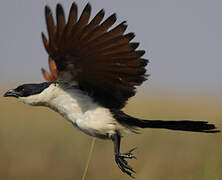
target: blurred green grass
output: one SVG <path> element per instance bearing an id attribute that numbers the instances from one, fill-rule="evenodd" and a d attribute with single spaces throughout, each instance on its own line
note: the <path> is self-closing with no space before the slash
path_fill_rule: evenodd
<path id="1" fill-rule="evenodd" d="M 62 179 L 66 180 L 73 179 L 81 179 L 88 155 L 91 141 L 90 137 L 73 128 L 71 124 L 65 120 L 58 114 L 44 107 L 31 107 L 11 98 L 0 98 L 1 115 L 0 116 L 0 179 L 9 180 L 35 180 Z M 141 134 L 125 134 L 122 142 L 121 151 L 126 151 L 135 146 L 139 148 L 134 152 L 138 160 L 130 160 L 130 163 L 137 172 L 136 179 L 141 180 L 149 179 L 156 180 L 218 180 L 222 179 L 222 134 L 207 134 L 147 129 L 141 131 Z M 177 120 L 182 119 L 207 120 L 212 123 L 216 123 L 218 127 L 222 127 L 222 103 L 221 99 L 202 97 L 173 97 L 172 95 L 158 93 L 149 95 L 139 94 L 129 102 L 125 110 L 129 114 L 146 119 L 172 119 Z M 106 141 L 97 139 L 92 159 L 88 170 L 87 179 L 105 179 L 120 180 L 129 179 L 129 177 L 122 174 L 115 164 L 113 157 L 113 145 L 111 141 Z"/>

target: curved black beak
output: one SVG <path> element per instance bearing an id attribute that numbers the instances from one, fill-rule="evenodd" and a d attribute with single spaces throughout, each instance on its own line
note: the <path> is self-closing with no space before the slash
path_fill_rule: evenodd
<path id="1" fill-rule="evenodd" d="M 14 89 L 7 91 L 4 95 L 4 97 L 16 97 L 17 98 L 21 96 L 21 93 L 16 91 Z"/>

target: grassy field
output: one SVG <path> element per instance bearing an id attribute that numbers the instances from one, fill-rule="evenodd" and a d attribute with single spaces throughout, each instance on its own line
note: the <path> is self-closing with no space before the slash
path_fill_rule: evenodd
<path id="1" fill-rule="evenodd" d="M 19 102 L 15 99 L 9 98 L 0 98 L 0 105 L 1 109 L 0 118 L 0 179 L 9 180 L 68 180 L 81 179 L 87 158 L 90 145 L 92 138 L 73 128 L 71 124 L 66 121 L 56 113 L 46 108 L 28 106 Z M 126 151 L 136 146 L 138 149 L 134 152 L 138 160 L 130 160 L 130 163 L 137 172 L 136 179 L 141 180 L 222 180 L 222 134 L 206 134 L 147 129 L 141 131 L 141 134 L 127 134 L 123 137 L 121 150 Z M 172 119 L 177 120 L 182 119 L 207 120 L 212 123 L 216 123 L 218 127 L 222 127 L 222 99 L 199 97 L 175 97 L 171 95 L 157 93 L 151 96 L 144 96 L 140 94 L 131 100 L 125 111 L 132 115 L 147 119 Z M 129 177 L 122 174 L 115 164 L 113 156 L 113 145 L 111 141 L 106 141 L 97 139 L 92 158 L 87 175 L 87 179 L 102 180 L 102 179 L 119 180 L 129 179 Z"/>

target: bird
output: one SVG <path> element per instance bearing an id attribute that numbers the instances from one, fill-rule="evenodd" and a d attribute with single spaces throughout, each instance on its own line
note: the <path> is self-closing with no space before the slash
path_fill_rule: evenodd
<path id="1" fill-rule="evenodd" d="M 46 81 L 41 83 L 33 83 L 21 85 L 14 89 L 9 90 L 3 95 L 6 97 L 14 97 L 26 104 L 34 106 L 44 106 L 49 108 L 60 114 L 72 124 L 76 128 L 91 136 L 112 141 L 114 145 L 114 158 L 116 163 L 122 172 L 134 178 L 135 170 L 128 163 L 127 159 L 134 159 L 134 148 L 125 153 L 120 153 L 120 144 L 124 133 L 138 133 L 141 128 L 156 128 L 180 131 L 186 131 L 204 133 L 215 133 L 220 132 L 214 124 L 210 124 L 206 121 L 178 120 L 148 120 L 137 118 L 125 113 L 122 109 L 126 104 L 129 98 L 133 97 L 136 93 L 136 87 L 139 86 L 149 78 L 146 67 L 149 63 L 148 59 L 143 58 L 145 50 L 138 50 L 139 42 L 131 42 L 135 36 L 133 32 L 125 33 L 127 26 L 126 20 L 114 26 L 117 17 L 115 13 L 104 19 L 105 12 L 102 8 L 90 21 L 92 5 L 88 2 L 79 16 L 77 4 L 74 1 L 71 6 L 67 20 L 62 6 L 59 2 L 56 6 L 56 12 L 55 19 L 49 6 L 45 5 L 45 17 L 48 37 L 43 33 L 41 34 L 44 47 L 48 54 L 49 72 L 42 68 L 42 73 Z"/>

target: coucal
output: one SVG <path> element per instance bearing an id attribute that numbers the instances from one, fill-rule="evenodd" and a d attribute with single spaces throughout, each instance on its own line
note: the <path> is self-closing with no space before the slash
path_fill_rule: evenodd
<path id="1" fill-rule="evenodd" d="M 104 10 L 99 11 L 90 22 L 91 6 L 88 2 L 78 19 L 77 6 L 75 2 L 71 6 L 67 22 L 61 4 L 57 4 L 56 9 L 56 24 L 49 6 L 45 6 L 45 16 L 48 34 L 48 39 L 42 32 L 42 38 L 44 46 L 49 56 L 49 65 L 51 74 L 42 68 L 42 73 L 47 81 L 39 84 L 24 84 L 6 92 L 4 96 L 10 96 L 18 98 L 23 102 L 35 106 L 46 106 L 57 112 L 74 125 L 78 129 L 91 136 L 106 139 L 111 139 L 114 144 L 114 150 L 115 160 L 119 168 L 125 173 L 131 176 L 135 172 L 125 159 L 130 159 L 135 157 L 132 153 L 133 149 L 125 153 L 120 153 L 120 142 L 122 133 L 127 132 L 137 132 L 139 128 L 160 128 L 174 130 L 210 133 L 219 132 L 214 125 L 204 121 L 191 121 L 187 120 L 173 121 L 151 120 L 144 120 L 130 116 L 121 110 L 125 106 L 128 99 L 136 94 L 135 88 L 140 85 L 146 80 L 148 76 L 145 68 L 149 61 L 143 58 L 145 51 L 141 50 L 137 50 L 139 43 L 130 41 L 135 37 L 134 33 L 124 33 L 127 27 L 127 25 L 125 21 L 112 28 L 113 25 L 117 19 L 115 13 L 104 20 Z"/>

